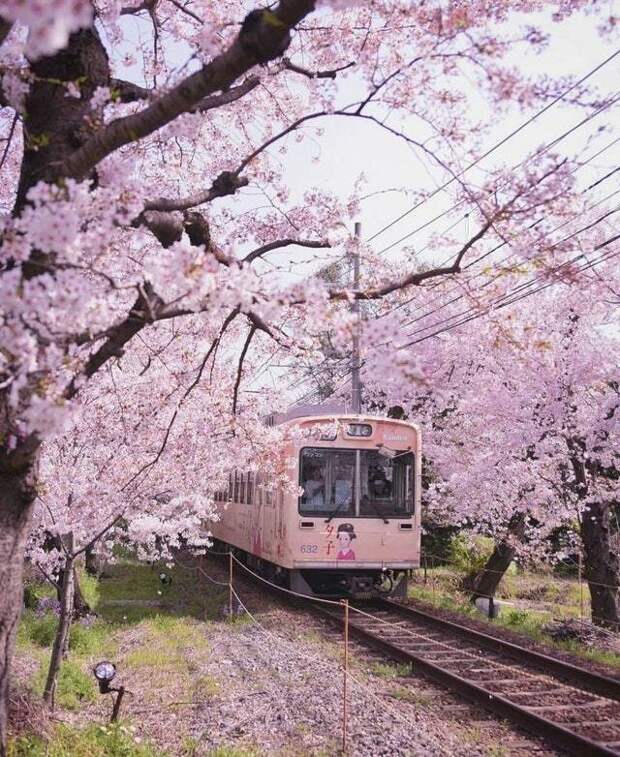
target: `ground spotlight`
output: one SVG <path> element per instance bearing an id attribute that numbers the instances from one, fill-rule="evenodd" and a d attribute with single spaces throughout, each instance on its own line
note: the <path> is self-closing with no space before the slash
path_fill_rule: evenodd
<path id="1" fill-rule="evenodd" d="M 168 586 L 172 583 L 172 579 L 170 575 L 163 571 L 159 573 L 159 579 L 162 585 L 167 586 Z"/>
<path id="2" fill-rule="evenodd" d="M 98 682 L 99 688 L 101 694 L 116 693 L 117 695 L 114 700 L 112 714 L 110 720 L 112 722 L 116 721 L 119 713 L 121 704 L 125 691 L 123 686 L 115 688 L 110 685 L 116 674 L 116 667 L 111 661 L 101 661 L 94 666 L 93 673 Z"/>
<path id="3" fill-rule="evenodd" d="M 110 684 L 116 674 L 116 667 L 112 662 L 106 661 L 98 662 L 93 669 L 93 673 L 99 684 L 100 693 L 108 693 L 110 690 Z"/>

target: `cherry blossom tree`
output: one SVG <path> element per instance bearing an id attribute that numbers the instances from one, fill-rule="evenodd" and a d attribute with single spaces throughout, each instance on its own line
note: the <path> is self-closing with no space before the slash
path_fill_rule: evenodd
<path id="1" fill-rule="evenodd" d="M 35 505 L 42 495 L 41 470 L 59 508 L 72 492 L 48 474 L 71 454 L 81 467 L 80 441 L 89 427 L 105 441 L 114 439 L 122 419 L 113 412 L 108 431 L 98 401 L 82 400 L 107 371 L 111 378 L 140 342 L 152 363 L 165 362 L 170 341 L 183 319 L 193 323 L 194 336 L 184 347 L 195 360 L 177 393 L 202 380 L 216 359 L 233 362 L 229 412 L 238 416 L 249 399 L 241 393 L 246 359 L 273 351 L 295 357 L 314 346 L 305 333 L 319 333 L 329 317 L 339 338 L 345 339 L 351 325 L 341 306 L 352 298 L 382 300 L 437 277 L 457 274 L 480 241 L 492 234 L 521 237 L 528 254 L 549 252 L 544 235 L 546 220 L 524 232 L 538 215 L 561 216 L 577 204 L 570 165 L 559 155 L 537 151 L 519 168 L 494 169 L 484 186 L 469 184 L 462 171 L 478 153 L 480 136 L 516 103 L 525 110 L 567 97 L 595 109 L 607 102 L 577 82 L 523 78 L 507 57 L 513 49 L 536 51 L 545 45 L 545 35 L 529 23 L 517 33 L 506 23 L 511 12 L 538 12 L 543 5 L 558 21 L 591 5 L 586 0 L 500 3 L 483 0 L 410 4 L 397 0 L 380 0 L 371 4 L 283 0 L 267 10 L 242 3 L 93 0 L 7 0 L 0 10 L 0 125 L 4 140 L 0 197 L 3 206 L 0 281 L 0 406 L 2 414 L 0 469 L 0 745 L 5 743 L 9 665 L 21 600 L 23 556 Z M 297 140 L 316 139 L 322 120 L 329 118 L 346 124 L 367 123 L 431 157 L 476 209 L 471 237 L 453 248 L 450 262 L 431 270 L 381 269 L 363 290 L 355 293 L 312 279 L 293 285 L 265 262 L 273 251 L 292 247 L 297 253 L 341 244 L 343 227 L 357 210 L 357 197 L 346 203 L 322 189 L 310 188 L 299 200 L 291 197 L 286 155 Z M 136 424 L 147 423 L 150 401 L 134 398 L 123 444 L 130 469 L 149 464 L 144 452 L 160 449 L 154 441 L 132 445 Z M 84 478 L 70 500 L 85 518 L 71 518 L 75 549 L 97 534 Z M 242 348 L 219 350 L 221 336 L 235 322 Z M 113 517 L 119 490 L 109 483 L 101 511 Z M 470 104 L 485 99 L 494 117 L 481 124 Z M 159 388 L 154 396 L 165 408 L 171 400 Z M 180 465 L 188 450 L 181 445 L 174 465 Z M 153 428 L 167 440 L 168 429 L 157 422 Z M 390 126 L 382 118 L 388 110 L 396 115 Z M 97 420 L 86 421 L 93 404 Z M 404 127 L 413 118 L 414 134 Z M 248 442 L 237 432 L 239 447 Z"/>
<path id="2" fill-rule="evenodd" d="M 556 528 L 577 526 L 591 598 L 592 619 L 597 623 L 618 628 L 618 587 L 620 578 L 617 551 L 611 536 L 618 499 L 620 395 L 617 377 L 618 331 L 618 269 L 611 254 L 594 265 L 584 264 L 579 287 L 571 276 L 563 281 L 546 279 L 549 289 L 529 292 L 527 308 L 508 307 L 489 314 L 479 300 L 473 322 L 416 345 L 418 361 L 435 365 L 431 387 L 413 383 L 407 396 L 400 385 L 399 399 L 412 416 L 425 419 L 425 452 L 431 458 L 437 479 L 431 489 L 431 509 L 442 521 L 495 537 L 497 547 L 486 566 L 472 583 L 473 596 L 493 596 L 501 578 L 515 556 L 551 557 L 549 536 Z M 503 276 L 502 287 L 509 290 L 523 273 Z M 582 249 L 596 247 L 598 235 L 582 241 Z M 463 354 L 463 339 L 468 343 L 467 356 Z"/>

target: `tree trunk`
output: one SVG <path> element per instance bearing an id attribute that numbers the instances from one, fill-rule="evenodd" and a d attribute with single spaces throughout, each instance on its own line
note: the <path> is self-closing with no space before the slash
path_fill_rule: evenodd
<path id="1" fill-rule="evenodd" d="M 73 579 L 74 589 L 73 614 L 74 619 L 84 617 L 92 613 L 92 609 L 86 600 L 82 592 L 80 584 L 78 571 L 76 566 L 74 566 L 73 571 L 74 575 Z"/>
<path id="2" fill-rule="evenodd" d="M 608 502 L 590 503 L 582 514 L 580 521 L 580 533 L 584 550 L 584 559 L 585 575 L 588 582 L 591 598 L 591 608 L 592 620 L 595 624 L 615 630 L 619 629 L 618 592 L 618 584 L 620 563 L 618 557 L 612 546 L 610 536 L 610 506 Z M 588 495 L 587 465 L 583 462 L 583 455 L 571 454 L 571 461 L 576 483 L 576 490 L 581 499 Z M 571 448 L 582 452 L 583 445 L 579 440 L 571 440 Z"/>
<path id="3" fill-rule="evenodd" d="M 76 565 L 73 565 L 73 584 L 74 588 L 73 597 L 73 614 L 74 618 L 83 617 L 91 613 L 91 609 L 84 597 L 81 588 Z M 59 570 L 57 582 L 57 596 L 58 600 L 62 605 L 65 580 L 65 573 L 66 567 Z"/>
<path id="4" fill-rule="evenodd" d="M 92 576 L 99 578 L 103 570 L 103 561 L 97 554 L 94 547 L 90 546 L 85 551 L 85 568 L 87 573 Z"/>
<path id="5" fill-rule="evenodd" d="M 474 575 L 466 577 L 464 584 L 467 590 L 471 592 L 471 601 L 475 602 L 478 597 L 494 597 L 500 582 L 515 556 L 517 551 L 516 544 L 523 539 L 526 519 L 524 513 L 519 513 L 512 518 L 509 524 L 507 533 L 503 540 L 497 544 L 484 567 Z"/>
<path id="6" fill-rule="evenodd" d="M 0 454 L 0 666 L 0 757 L 6 755 L 6 745 L 8 721 L 8 702 L 10 667 L 16 631 L 21 612 L 23 599 L 23 577 L 25 544 L 28 536 L 35 493 L 30 480 L 32 466 L 30 462 L 23 463 L 17 470 L 11 466 L 11 454 Z"/>
<path id="7" fill-rule="evenodd" d="M 580 531 L 584 550 L 584 559 L 585 575 L 590 589 L 592 620 L 595 624 L 615 630 L 619 628 L 620 618 L 618 610 L 618 595 L 619 561 L 617 553 L 613 550 L 610 538 L 610 509 L 607 503 L 591 504 L 581 517 Z"/>
<path id="8" fill-rule="evenodd" d="M 68 557 L 64 566 L 61 596 L 60 616 L 51 656 L 49 669 L 43 696 L 45 702 L 53 709 L 54 705 L 54 696 L 61 662 L 68 649 L 69 633 L 73 616 L 74 596 L 75 587 L 74 580 L 75 575 L 73 557 Z M 67 551 L 72 555 L 72 538 L 69 536 Z"/>

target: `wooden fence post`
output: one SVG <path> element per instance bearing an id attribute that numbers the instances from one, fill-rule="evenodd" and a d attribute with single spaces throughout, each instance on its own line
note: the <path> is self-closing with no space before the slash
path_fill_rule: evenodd
<path id="1" fill-rule="evenodd" d="M 232 623 L 233 617 L 233 558 L 232 549 L 229 552 L 229 619 Z"/>
<path id="2" fill-rule="evenodd" d="M 347 701 L 348 669 L 348 645 L 349 603 L 347 599 L 341 600 L 344 607 L 344 644 L 343 667 L 343 705 L 342 728 L 342 754 L 346 756 L 347 750 Z"/>

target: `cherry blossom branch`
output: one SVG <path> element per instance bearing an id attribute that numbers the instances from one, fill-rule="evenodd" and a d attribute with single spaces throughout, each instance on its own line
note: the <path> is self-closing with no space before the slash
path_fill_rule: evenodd
<path id="1" fill-rule="evenodd" d="M 266 244 L 248 253 L 243 259 L 243 263 L 250 263 L 265 254 L 273 250 L 293 245 L 309 248 L 330 248 L 331 244 L 327 241 L 317 240 L 298 240 L 291 238 L 286 238 L 281 240 L 277 240 Z"/>
<path id="2" fill-rule="evenodd" d="M 174 423 L 183 404 L 194 389 L 199 383 L 201 379 L 206 365 L 210 357 L 216 350 L 228 327 L 240 312 L 238 306 L 228 315 L 223 324 L 218 335 L 212 343 L 209 349 L 202 360 L 199 370 L 195 379 L 182 396 L 169 422 L 161 445 L 153 459 L 146 463 L 134 474 L 130 478 L 120 489 L 121 493 L 143 473 L 157 464 L 166 448 Z"/>
<path id="3" fill-rule="evenodd" d="M 311 71 L 295 64 L 287 57 L 283 57 L 283 65 L 284 69 L 298 73 L 311 79 L 318 78 L 325 78 L 336 79 L 337 74 L 355 65 L 355 61 L 350 62 L 347 64 L 334 69 L 317 71 Z"/>
<path id="4" fill-rule="evenodd" d="M 450 266 L 437 268 L 426 271 L 414 273 L 380 287 L 363 291 L 339 290 L 330 293 L 330 299 L 338 301 L 343 300 L 366 300 L 379 299 L 395 291 L 414 285 L 418 285 L 431 278 L 449 274 L 459 273 L 462 260 L 467 251 L 486 234 L 493 225 L 498 214 L 495 214 L 492 218 L 488 219 L 478 232 L 465 243 L 457 254 L 454 263 Z"/>
<path id="5" fill-rule="evenodd" d="M 116 517 L 104 527 L 81 548 L 73 553 L 71 557 L 74 559 L 89 549 L 123 518 L 125 512 L 124 508 Z"/>
<path id="6" fill-rule="evenodd" d="M 233 194 L 240 188 L 246 186 L 250 181 L 246 178 L 240 178 L 237 172 L 222 171 L 212 183 L 208 190 L 183 198 L 176 199 L 160 198 L 144 202 L 144 207 L 145 211 L 157 211 L 168 212 L 186 210 L 193 207 L 210 202 L 217 198 Z"/>
<path id="7" fill-rule="evenodd" d="M 232 410 L 232 414 L 236 416 L 237 409 L 238 395 L 242 374 L 243 364 L 252 340 L 256 331 L 256 327 L 252 325 L 249 332 L 240 355 L 237 372 L 233 393 Z"/>
<path id="8" fill-rule="evenodd" d="M 290 41 L 290 30 L 314 9 L 314 0 L 281 0 L 275 10 L 263 10 L 254 18 L 250 29 L 242 29 L 233 43 L 228 49 L 174 87 L 140 112 L 116 119 L 104 127 L 64 161 L 63 175 L 80 179 L 85 177 L 101 160 L 123 146 L 144 138 L 172 121 L 183 113 L 191 111 L 206 97 L 219 91 L 224 92 L 241 76 L 258 63 L 274 59 L 282 55 Z"/>
<path id="9" fill-rule="evenodd" d="M 150 283 L 146 282 L 139 289 L 139 293 L 135 303 L 126 318 L 118 324 L 107 331 L 107 337 L 105 341 L 89 358 L 82 371 L 74 376 L 64 392 L 64 397 L 71 400 L 79 391 L 78 378 L 91 378 L 110 358 L 122 356 L 126 344 L 147 324 L 156 319 L 163 305 L 163 301 L 154 291 Z"/>
<path id="10" fill-rule="evenodd" d="M 250 75 L 238 86 L 229 88 L 217 95 L 208 96 L 202 99 L 190 112 L 195 113 L 199 112 L 202 113 L 234 102 L 240 99 L 246 95 L 260 84 L 260 78 L 254 75 Z"/>
<path id="11" fill-rule="evenodd" d="M 110 82 L 110 91 L 123 103 L 129 103 L 150 98 L 153 94 L 153 90 L 149 89 L 127 81 L 113 78 Z"/>
<path id="12" fill-rule="evenodd" d="M 176 0 L 168 0 L 181 11 L 193 19 L 200 24 L 204 24 L 204 21 L 195 13 L 189 8 L 185 6 Z"/>
<path id="13" fill-rule="evenodd" d="M 135 6 L 123 6 L 120 11 L 120 15 L 133 15 L 139 13 L 143 11 L 152 11 L 160 0 L 143 0 L 139 5 Z"/>

